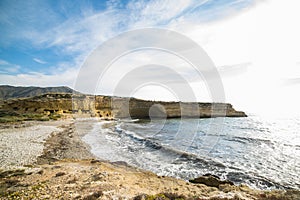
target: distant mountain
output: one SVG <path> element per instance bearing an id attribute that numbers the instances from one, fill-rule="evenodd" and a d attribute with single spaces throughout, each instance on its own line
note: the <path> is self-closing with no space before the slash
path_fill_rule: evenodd
<path id="1" fill-rule="evenodd" d="M 4 99 L 19 98 L 23 98 L 36 96 L 41 95 L 48 93 L 72 93 L 75 91 L 74 90 L 70 88 L 65 86 L 55 87 L 18 87 L 6 85 L 0 85 L 0 99 Z"/>

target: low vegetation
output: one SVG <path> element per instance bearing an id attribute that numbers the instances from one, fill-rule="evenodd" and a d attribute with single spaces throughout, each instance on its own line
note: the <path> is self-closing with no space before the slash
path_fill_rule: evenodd
<path id="1" fill-rule="evenodd" d="M 25 121 L 42 121 L 57 120 L 61 118 L 61 115 L 52 113 L 48 115 L 44 114 L 36 113 L 20 113 L 12 111 L 10 111 L 0 110 L 0 123 L 9 123 Z"/>

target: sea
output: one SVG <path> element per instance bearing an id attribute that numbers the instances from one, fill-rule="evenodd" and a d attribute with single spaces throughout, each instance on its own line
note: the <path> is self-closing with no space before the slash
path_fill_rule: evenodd
<path id="1" fill-rule="evenodd" d="M 126 119 L 113 122 L 95 121 L 91 130 L 83 137 L 84 141 L 90 145 L 92 153 L 98 158 L 114 162 L 125 162 L 129 165 L 151 171 L 161 176 L 168 176 L 188 180 L 207 174 L 213 174 L 224 180 L 229 180 L 237 184 L 246 184 L 252 188 L 265 190 L 280 189 L 300 189 L 300 117 L 265 117 L 253 115 L 247 117 L 235 118 L 215 118 L 193 119 L 186 118 L 170 119 L 164 119 L 134 120 Z"/>

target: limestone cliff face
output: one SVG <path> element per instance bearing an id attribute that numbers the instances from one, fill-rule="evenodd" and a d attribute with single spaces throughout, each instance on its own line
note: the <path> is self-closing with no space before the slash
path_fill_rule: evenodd
<path id="1" fill-rule="evenodd" d="M 178 118 L 182 117 L 191 118 L 221 117 L 223 116 L 232 117 L 246 117 L 246 114 L 243 112 L 234 110 L 231 104 L 217 103 L 196 103 L 174 102 L 169 102 L 147 101 L 133 98 L 131 99 L 119 98 L 121 99 L 112 99 L 112 111 L 116 118 L 124 118 L 128 117 L 135 118 Z"/>
<path id="2" fill-rule="evenodd" d="M 47 115 L 54 113 L 61 114 L 69 114 L 73 113 L 78 114 L 85 114 L 97 117 L 105 118 L 109 119 L 114 118 L 172 118 L 187 117 L 194 118 L 217 117 L 223 116 L 230 117 L 246 117 L 245 113 L 234 109 L 231 104 L 219 103 L 194 103 L 172 102 L 149 101 L 132 98 L 115 97 L 105 96 L 77 95 L 65 94 L 46 94 L 39 96 L 30 98 L 9 100 L 4 102 L 1 109 L 22 113 L 39 113 Z"/>

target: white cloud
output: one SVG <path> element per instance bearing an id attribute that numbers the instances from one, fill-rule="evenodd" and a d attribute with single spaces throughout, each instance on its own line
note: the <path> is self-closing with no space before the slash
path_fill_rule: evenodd
<path id="1" fill-rule="evenodd" d="M 40 86 L 44 87 L 53 86 L 66 86 L 73 87 L 74 81 L 78 73 L 78 70 L 72 68 L 67 70 L 62 73 L 57 74 L 47 75 L 40 73 L 34 73 L 34 72 L 27 74 L 20 74 L 14 75 L 4 74 L 0 74 L 0 84 L 6 84 L 20 86 Z"/>
<path id="2" fill-rule="evenodd" d="M 36 58 L 33 59 L 33 60 L 38 63 L 41 64 L 45 64 L 48 63 L 40 59 Z"/>
<path id="3" fill-rule="evenodd" d="M 140 28 L 151 27 L 170 27 L 170 24 L 175 24 L 180 26 L 190 20 L 199 25 L 200 20 L 213 19 L 216 13 L 221 13 L 225 16 L 241 12 L 230 7 L 237 7 L 223 2 L 213 5 L 219 9 L 217 11 L 211 8 L 204 12 L 204 11 L 197 12 L 198 9 L 210 2 L 209 0 L 194 1 L 190 0 L 166 0 L 138 1 L 132 0 L 126 5 L 126 9 L 119 9 L 120 3 L 121 2 L 113 0 L 107 2 L 108 7 L 106 10 L 99 12 L 89 9 L 81 16 L 72 16 L 58 25 L 44 31 L 31 30 L 24 33 L 26 38 L 33 42 L 33 44 L 42 47 L 59 47 L 58 49 L 64 53 L 72 54 L 77 53 L 85 54 L 85 55 L 104 41 L 115 36 L 124 31 Z M 232 10 L 231 13 L 227 10 Z"/>
<path id="4" fill-rule="evenodd" d="M 247 62 L 243 63 L 236 64 L 230 65 L 226 65 L 220 66 L 219 65 L 218 70 L 222 77 L 229 76 L 235 76 L 239 75 L 243 73 L 247 73 L 248 69 L 252 64 L 251 62 Z"/>
<path id="5" fill-rule="evenodd" d="M 18 73 L 21 67 L 18 65 L 10 63 L 4 60 L 1 60 L 0 58 L 0 73 Z"/>
<path id="6" fill-rule="evenodd" d="M 130 11 L 130 13 L 129 11 L 131 23 L 129 26 L 130 28 L 147 27 L 160 25 L 164 25 L 169 23 L 169 21 L 181 15 L 183 11 L 195 4 L 196 3 L 190 0 L 175 0 L 177 1 L 171 0 L 173 1 L 167 0 L 154 0 L 156 1 L 151 1 L 146 3 L 142 3 L 138 1 L 134 1 L 130 3 L 127 7 Z"/>
<path id="7" fill-rule="evenodd" d="M 232 65 L 235 63 L 252 63 L 247 66 L 247 72 L 237 76 L 223 77 L 223 79 L 227 100 L 240 108 L 249 112 L 260 112 L 273 114 L 286 113 L 299 113 L 300 109 L 299 104 L 300 98 L 294 92 L 299 90 L 299 85 L 294 85 L 289 88 L 281 87 L 281 80 L 287 78 L 300 76 L 300 70 L 296 63 L 299 59 L 300 55 L 300 30 L 297 25 L 300 18 L 300 13 L 296 10 L 300 7 L 300 2 L 295 0 L 285 1 L 273 0 L 275 1 L 266 1 L 241 14 L 227 20 L 208 24 L 194 24 L 190 22 L 183 27 L 175 26 L 177 30 L 187 35 L 202 45 L 217 66 Z"/>

